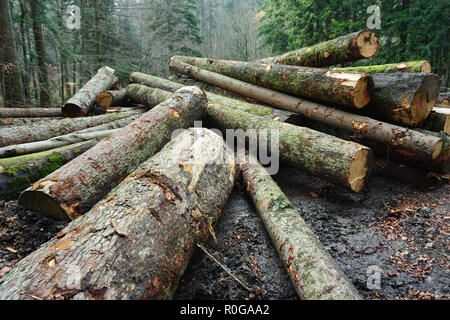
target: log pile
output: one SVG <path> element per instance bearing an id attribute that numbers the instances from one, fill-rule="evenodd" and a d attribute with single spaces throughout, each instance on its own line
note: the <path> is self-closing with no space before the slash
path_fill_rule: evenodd
<path id="1" fill-rule="evenodd" d="M 24 259 L 0 281 L 0 299 L 171 299 L 195 247 L 214 235 L 214 227 L 234 185 L 235 175 L 240 176 L 301 299 L 362 299 L 359 294 L 261 164 L 263 151 L 282 164 L 293 165 L 312 175 L 353 192 L 364 191 L 374 173 L 374 154 L 428 170 L 436 174 L 446 174 L 450 167 L 450 115 L 438 105 L 440 81 L 425 60 L 359 67 L 341 67 L 345 64 L 374 56 L 378 48 L 377 34 L 364 30 L 274 57 L 248 62 L 174 56 L 169 66 L 177 75 L 194 79 L 196 86 L 188 86 L 140 72 L 131 73 L 127 88 L 117 88 L 118 78 L 114 69 L 105 66 L 77 93 L 60 108 L 0 109 L 0 199 L 17 199 L 22 207 L 54 219 L 71 221 L 67 228 L 35 252 Z M 77 270 L 82 286 L 69 286 L 73 267 Z M 242 132 L 245 146 L 231 151 Z M 191 128 L 203 119 L 209 129 Z M 200 90 L 214 85 L 215 92 Z M 250 147 L 255 139 L 257 148 Z"/>

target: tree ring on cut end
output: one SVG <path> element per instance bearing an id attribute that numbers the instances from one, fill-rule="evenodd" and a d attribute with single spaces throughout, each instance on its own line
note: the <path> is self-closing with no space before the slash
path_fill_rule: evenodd
<path id="1" fill-rule="evenodd" d="M 59 204 L 58 202 L 48 195 L 46 193 L 34 190 L 25 190 L 20 196 L 18 201 L 20 205 L 24 206 L 28 210 L 42 213 L 46 216 L 59 221 L 71 221 L 66 212 Z"/>
<path id="2" fill-rule="evenodd" d="M 368 58 L 374 56 L 377 51 L 378 45 L 378 36 L 373 32 L 369 30 L 367 30 L 360 33 L 357 38 L 357 44 L 359 48 L 360 53 L 363 58 Z"/>
<path id="3" fill-rule="evenodd" d="M 371 167 L 371 150 L 367 148 L 360 148 L 356 153 L 353 158 L 348 174 L 348 178 L 347 179 L 351 190 L 357 192 L 361 191 L 365 185 L 370 165 Z"/>

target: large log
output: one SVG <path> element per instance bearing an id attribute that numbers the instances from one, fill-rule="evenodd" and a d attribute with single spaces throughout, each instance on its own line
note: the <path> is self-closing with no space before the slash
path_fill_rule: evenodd
<path id="1" fill-rule="evenodd" d="M 195 121 L 202 118 L 207 100 L 202 91 L 195 87 L 188 87 L 179 90 L 168 99 L 110 137 L 89 150 L 85 153 L 36 183 L 30 188 L 24 191 L 19 199 L 19 203 L 28 209 L 40 212 L 56 219 L 73 220 L 85 213 L 113 188 L 117 185 L 143 162 L 160 150 L 171 138 L 173 131 L 177 129 L 191 127 Z"/>
<path id="2" fill-rule="evenodd" d="M 356 143 L 350 142 L 310 129 L 272 120 L 266 120 L 242 111 L 230 108 L 225 105 L 208 104 L 206 114 L 209 125 L 224 132 L 228 129 L 243 129 L 250 137 L 255 134 L 260 146 L 265 143 L 268 151 L 272 153 L 279 152 L 280 160 L 300 168 L 316 176 L 356 192 L 360 192 L 366 184 L 370 176 L 373 158 L 372 151 L 368 148 Z M 277 134 L 279 139 L 278 150 L 274 150 L 271 142 L 273 134 Z"/>
<path id="3" fill-rule="evenodd" d="M 0 118 L 17 118 L 38 117 L 62 117 L 62 113 L 61 108 L 0 108 Z"/>
<path id="4" fill-rule="evenodd" d="M 178 62 L 183 62 L 204 69 L 260 86 L 301 97 L 323 102 L 360 109 L 367 105 L 370 101 L 373 88 L 373 82 L 370 76 L 364 73 L 337 71 L 332 70 L 307 67 L 301 67 L 273 64 L 267 64 L 243 62 L 202 58 L 174 56 L 171 61 Z"/>
<path id="5" fill-rule="evenodd" d="M 98 70 L 97 74 L 90 80 L 71 98 L 66 102 L 62 109 L 63 115 L 67 117 L 79 117 L 88 115 L 93 105 L 95 104 L 97 95 L 106 90 L 110 89 L 119 81 L 114 69 L 104 66 Z"/>
<path id="6" fill-rule="evenodd" d="M 450 134 L 450 114 L 446 114 L 437 112 L 432 110 L 429 115 L 427 119 L 423 123 L 422 127 L 427 130 L 437 132 L 442 132 L 448 134 Z"/>
<path id="7" fill-rule="evenodd" d="M 127 96 L 125 88 L 120 90 L 108 90 L 101 93 L 96 97 L 96 101 L 99 106 L 105 108 L 109 108 L 117 106 L 126 106 L 127 104 Z"/>
<path id="8" fill-rule="evenodd" d="M 68 119 L 56 120 L 45 122 L 40 122 L 29 125 L 24 125 L 19 127 L 5 128 L 0 129 L 0 147 L 50 139 L 50 138 L 66 134 L 88 128 L 97 126 L 129 117 L 137 113 L 121 113 L 119 114 L 111 114 L 91 117 L 87 117 L 76 119 Z"/>
<path id="9" fill-rule="evenodd" d="M 423 72 L 427 73 L 431 72 L 431 68 L 430 63 L 426 60 L 420 60 L 416 61 L 412 61 L 399 63 L 379 65 L 361 66 L 353 67 L 337 68 L 333 68 L 333 70 L 348 71 L 356 71 L 370 73 L 381 73 L 404 72 Z"/>
<path id="10" fill-rule="evenodd" d="M 28 188 L 35 182 L 44 177 L 75 158 L 95 145 L 99 140 L 90 140 L 92 141 L 78 143 L 38 153 L 6 159 L 0 159 L 0 199 L 6 200 L 17 199 L 21 192 Z"/>
<path id="11" fill-rule="evenodd" d="M 233 154 L 219 136 L 206 129 L 191 129 L 178 136 L 161 151 L 143 164 L 88 213 L 70 224 L 54 238 L 18 263 L 0 282 L 0 299 L 72 299 L 76 300 L 95 299 L 115 300 L 172 299 L 179 281 L 198 243 L 204 243 L 210 234 L 214 235 L 213 227 L 221 213 L 234 184 L 235 167 Z"/>
<path id="12" fill-rule="evenodd" d="M 299 113 L 306 117 L 329 125 L 335 127 L 343 129 L 363 137 L 369 137 L 373 140 L 383 143 L 391 147 L 403 150 L 409 153 L 413 153 L 417 158 L 427 161 L 437 158 L 441 152 L 443 143 L 441 139 L 429 136 L 422 133 L 367 117 L 354 114 L 295 97 L 272 90 L 260 87 L 238 80 L 183 63 L 171 60 L 171 66 L 172 70 L 190 76 L 195 79 L 218 86 L 231 91 L 250 97 L 278 108 Z"/>
<path id="13" fill-rule="evenodd" d="M 127 95 L 133 102 L 141 104 L 149 108 L 152 108 L 157 105 L 171 96 L 171 94 L 166 91 L 155 88 L 151 88 L 146 86 L 135 84 L 129 84 L 126 89 Z"/>
<path id="14" fill-rule="evenodd" d="M 247 190 L 286 269 L 300 299 L 309 300 L 347 300 L 362 299 L 358 292 L 320 242 L 317 237 L 302 218 L 286 196 L 280 189 L 267 172 L 257 161 L 249 160 L 239 164 L 241 174 Z"/>
<path id="15" fill-rule="evenodd" d="M 28 118 L 24 117 L 26 118 L 0 118 L 0 127 L 5 126 L 20 126 L 30 124 L 47 121 L 56 120 L 60 120 L 63 118 L 61 117 L 52 117 L 46 118 L 42 117 L 38 118 Z"/>
<path id="16" fill-rule="evenodd" d="M 317 67 L 321 67 L 356 61 L 362 59 L 374 56 L 378 48 L 378 37 L 373 31 L 365 30 L 346 35 L 324 42 L 315 45 L 290 52 L 274 57 L 261 59 L 256 62 L 263 63 L 272 63 L 302 66 Z"/>
<path id="17" fill-rule="evenodd" d="M 428 116 L 436 102 L 439 95 L 440 81 L 439 76 L 429 73 L 376 73 L 372 75 L 375 86 L 372 99 L 363 111 L 367 114 L 372 114 L 379 119 L 410 126 L 419 126 Z"/>

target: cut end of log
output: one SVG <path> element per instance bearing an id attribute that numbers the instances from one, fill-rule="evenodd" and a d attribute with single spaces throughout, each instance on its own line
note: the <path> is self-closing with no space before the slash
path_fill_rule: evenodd
<path id="1" fill-rule="evenodd" d="M 69 221 L 71 220 L 65 210 L 51 197 L 45 193 L 31 189 L 23 191 L 18 200 L 18 203 L 23 206 L 27 210 L 33 211 L 35 212 L 39 212 L 52 219 L 60 221 Z"/>
<path id="2" fill-rule="evenodd" d="M 435 145 L 432 155 L 432 159 L 434 160 L 441 155 L 443 147 L 443 141 L 441 140 Z"/>
<path id="3" fill-rule="evenodd" d="M 443 130 L 443 132 L 449 135 L 450 135 L 450 115 L 447 115 Z"/>
<path id="4" fill-rule="evenodd" d="M 96 98 L 97 103 L 100 107 L 107 108 L 111 106 L 112 102 L 112 97 L 109 93 L 105 92 L 101 92 Z"/>
<path id="5" fill-rule="evenodd" d="M 71 117 L 69 118 L 81 117 L 85 116 L 83 111 L 80 107 L 75 104 L 70 103 L 66 103 L 63 107 L 62 109 L 62 113 L 63 117 Z"/>
<path id="6" fill-rule="evenodd" d="M 368 148 L 361 148 L 355 155 L 348 174 L 348 182 L 350 187 L 352 191 L 357 192 L 361 191 L 365 185 L 369 174 L 369 169 L 373 161 L 373 156 L 371 150 Z"/>
<path id="7" fill-rule="evenodd" d="M 374 83 L 372 77 L 368 74 L 364 73 L 361 77 L 357 82 L 354 88 L 354 104 L 356 108 L 360 109 L 364 107 L 370 102 L 374 87 Z"/>
<path id="8" fill-rule="evenodd" d="M 431 66 L 429 62 L 427 61 L 425 61 L 422 66 L 422 72 L 430 73 L 431 71 Z"/>
<path id="9" fill-rule="evenodd" d="M 378 38 L 377 34 L 369 30 L 365 30 L 367 31 L 363 31 L 358 35 L 357 40 L 357 44 L 359 48 L 362 57 L 367 58 L 374 56 L 377 51 L 378 47 Z"/>

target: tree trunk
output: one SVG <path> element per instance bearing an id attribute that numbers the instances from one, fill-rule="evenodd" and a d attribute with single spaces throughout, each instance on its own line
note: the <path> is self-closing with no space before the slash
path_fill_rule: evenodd
<path id="1" fill-rule="evenodd" d="M 431 68 L 430 63 L 426 60 L 420 60 L 418 61 L 412 61 L 399 63 L 379 65 L 363 66 L 352 67 L 340 68 L 333 68 L 333 70 L 348 71 L 356 71 L 370 73 L 381 73 L 404 72 L 418 72 L 431 73 Z"/>
<path id="2" fill-rule="evenodd" d="M 0 147 L 16 144 L 45 140 L 57 136 L 104 124 L 132 116 L 137 114 L 135 113 L 119 113 L 117 114 L 113 114 L 75 119 L 66 119 L 28 125 L 12 128 L 6 128 L 0 129 Z"/>
<path id="3" fill-rule="evenodd" d="M 72 299 L 77 300 L 96 299 L 115 300 L 172 299 L 179 281 L 198 243 L 205 243 L 210 233 L 214 236 L 213 227 L 221 213 L 234 185 L 235 167 L 233 154 L 220 137 L 205 129 L 189 129 L 170 142 L 163 150 L 144 163 L 87 214 L 71 223 L 54 238 L 18 263 L 15 268 L 0 280 L 0 299 Z"/>
<path id="4" fill-rule="evenodd" d="M 302 218 L 286 196 L 272 179 L 266 170 L 256 160 L 248 160 L 240 164 L 240 169 L 246 188 L 273 243 L 276 248 L 300 299 L 309 300 L 347 300 L 362 299 L 358 292 L 320 242 L 317 237 Z"/>
<path id="5" fill-rule="evenodd" d="M 82 89 L 66 102 L 62 109 L 63 115 L 69 117 L 80 117 L 88 115 L 93 105 L 95 104 L 97 95 L 104 91 L 113 87 L 118 81 L 114 68 L 113 69 L 106 66 L 99 69 L 96 75 L 84 85 Z"/>
<path id="6" fill-rule="evenodd" d="M 358 109 L 362 108 L 369 103 L 373 88 L 373 82 L 371 78 L 368 74 L 363 73 L 336 71 L 316 68 L 290 66 L 275 64 L 264 64 L 200 58 L 176 56 L 172 58 L 172 62 L 183 62 L 207 70 L 221 74 L 263 87 L 318 101 L 352 107 Z"/>
<path id="7" fill-rule="evenodd" d="M 35 182 L 41 179 L 94 146 L 99 141 L 93 140 L 91 141 L 78 143 L 51 150 L 46 151 L 34 154 L 5 159 L 0 159 L 0 199 L 6 200 L 17 199 L 21 192 L 28 188 Z"/>
<path id="8" fill-rule="evenodd" d="M 228 129 L 243 129 L 251 139 L 258 139 L 260 148 L 267 148 L 272 155 L 279 152 L 280 160 L 300 168 L 318 177 L 356 192 L 360 192 L 366 184 L 371 172 L 373 156 L 370 149 L 355 143 L 346 141 L 306 128 L 271 120 L 266 120 L 242 111 L 229 108 L 223 105 L 208 104 L 206 115 L 211 127 L 218 128 L 224 132 Z M 278 135 L 279 145 L 274 145 L 274 135 Z"/>
<path id="9" fill-rule="evenodd" d="M 12 118 L 33 117 L 61 117 L 62 113 L 61 108 L 0 108 L 0 118 Z"/>
<path id="10" fill-rule="evenodd" d="M 105 195 L 108 191 L 116 186 L 141 163 L 159 151 L 171 139 L 173 131 L 177 129 L 191 127 L 195 120 L 201 119 L 207 102 L 206 96 L 195 86 L 181 89 L 165 102 L 154 108 L 129 125 L 125 127 L 81 156 L 62 167 L 44 179 L 39 181 L 23 193 L 19 199 L 19 203 L 31 210 L 41 212 L 56 219 L 73 220 L 86 212 Z"/>
<path id="11" fill-rule="evenodd" d="M 371 102 L 367 105 L 363 112 L 366 114 L 372 114 L 380 119 L 409 126 L 419 126 L 428 116 L 439 96 L 440 82 L 439 76 L 429 73 L 376 73 L 372 75 L 374 81 L 375 87 Z"/>
<path id="12" fill-rule="evenodd" d="M 60 120 L 63 118 L 61 117 L 53 117 L 45 118 L 41 117 L 39 118 L 0 118 L 0 127 L 5 126 L 20 126 L 42 122 L 48 122 L 54 120 Z"/>
<path id="13" fill-rule="evenodd" d="M 328 66 L 355 61 L 374 56 L 378 48 L 378 36 L 372 31 L 367 30 L 356 32 L 308 47 L 289 52 L 279 56 L 259 60 L 256 62 L 269 64 L 270 63 L 291 65 L 315 67 L 321 67 Z"/>
<path id="14" fill-rule="evenodd" d="M 128 98 L 127 99 L 126 89 L 122 89 L 120 90 L 111 90 L 105 91 L 97 95 L 96 99 L 97 103 L 100 107 L 109 108 L 117 106 L 126 106 Z"/>
<path id="15" fill-rule="evenodd" d="M 432 160 L 440 155 L 442 147 L 442 139 L 431 137 L 422 133 L 387 123 L 367 117 L 354 114 L 298 98 L 268 89 L 259 87 L 251 84 L 205 70 L 183 63 L 176 63 L 172 60 L 171 67 L 173 70 L 190 76 L 200 81 L 203 81 L 243 95 L 282 109 L 299 113 L 310 119 L 352 132 L 361 137 L 369 137 L 374 140 L 385 144 L 393 148 L 404 150 L 405 152 L 414 153 L 418 158 Z"/>
<path id="16" fill-rule="evenodd" d="M 435 132 L 442 132 L 448 134 L 450 134 L 450 114 L 445 114 L 434 111 L 431 111 L 428 117 L 424 122 L 422 126 L 424 129 Z"/>
<path id="17" fill-rule="evenodd" d="M 3 98 L 5 107 L 24 107 L 26 104 L 22 75 L 19 66 L 12 22 L 11 13 L 8 0 L 0 0 L 0 73 L 3 78 L 5 88 L 5 92 Z"/>

